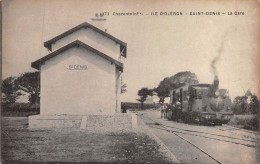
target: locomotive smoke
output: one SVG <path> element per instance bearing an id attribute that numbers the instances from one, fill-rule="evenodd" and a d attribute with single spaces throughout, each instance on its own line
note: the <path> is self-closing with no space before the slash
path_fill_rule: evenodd
<path id="1" fill-rule="evenodd" d="M 218 55 L 212 60 L 211 65 L 211 70 L 215 77 L 214 77 L 217 81 L 218 77 L 218 74 L 216 66 L 216 64 L 220 59 L 221 54 L 220 56 L 220 54 Z"/>
<path id="2" fill-rule="evenodd" d="M 221 44 L 218 50 L 217 51 L 218 54 L 215 57 L 212 61 L 211 64 L 211 72 L 213 73 L 215 80 L 218 80 L 218 74 L 216 66 L 217 63 L 220 59 L 223 51 L 225 47 L 224 43 L 225 43 L 227 37 L 233 30 L 237 30 L 236 29 L 235 27 L 231 27 L 223 33 L 223 38 L 222 36 Z"/>
<path id="3" fill-rule="evenodd" d="M 216 66 L 217 62 L 220 60 L 222 53 L 224 49 L 224 45 L 225 39 L 227 35 L 226 34 L 227 34 L 226 32 L 224 36 L 223 38 L 220 46 L 217 52 L 218 52 L 218 55 L 216 56 L 215 57 L 212 61 L 211 64 L 211 72 L 213 73 L 214 77 L 213 83 L 211 87 L 211 95 L 214 96 L 216 92 L 217 91 L 219 86 L 218 73 Z"/>
<path id="4" fill-rule="evenodd" d="M 212 60 L 211 65 L 211 71 L 214 75 L 216 77 L 214 77 L 216 81 L 218 78 L 218 74 L 216 66 L 216 63 L 220 60 L 222 52 L 223 52 L 224 46 L 224 40 L 223 40 L 219 49 L 218 50 L 218 55 Z"/>

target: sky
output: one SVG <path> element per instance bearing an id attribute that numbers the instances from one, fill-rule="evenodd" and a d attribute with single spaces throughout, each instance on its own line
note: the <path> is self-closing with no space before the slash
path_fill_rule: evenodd
<path id="1" fill-rule="evenodd" d="M 248 88 L 254 93 L 259 93 L 259 42 L 258 38 L 259 34 L 258 1 L 209 1 L 167 0 L 163 1 L 155 0 L 145 0 L 141 1 L 131 0 L 108 0 L 104 1 L 76 0 L 5 0 L 2 7 L 3 15 L 3 51 L 2 49 L 3 70 L 2 74 L 3 78 L 11 76 L 17 76 L 24 72 L 37 70 L 31 68 L 30 63 L 48 54 L 48 50 L 43 45 L 44 42 L 84 22 L 86 22 L 96 25 L 90 18 L 95 18 L 95 13 L 109 12 L 109 16 L 103 16 L 107 19 L 101 28 L 106 28 L 108 33 L 127 43 L 127 58 L 123 60 L 124 64 L 123 80 L 127 87 L 127 92 L 123 94 L 122 101 L 134 102 L 138 97 L 136 92 L 143 87 L 154 88 L 166 77 L 172 76 L 177 73 L 183 71 L 190 71 L 196 74 L 200 83 L 212 83 L 214 76 L 210 66 L 213 59 L 218 56 L 219 57 L 216 66 L 220 82 L 220 88 L 228 88 L 231 98 L 243 95 Z M 129 12 L 138 12 L 144 15 L 126 16 L 113 15 L 113 13 L 126 13 Z M 184 15 L 160 15 L 160 12 L 182 12 Z M 215 12 L 226 13 L 219 15 L 205 15 L 206 12 Z M 190 15 L 190 12 L 204 12 L 204 15 Z M 244 15 L 234 15 L 235 11 L 244 13 Z M 157 12 L 158 15 L 151 16 L 151 12 Z"/>

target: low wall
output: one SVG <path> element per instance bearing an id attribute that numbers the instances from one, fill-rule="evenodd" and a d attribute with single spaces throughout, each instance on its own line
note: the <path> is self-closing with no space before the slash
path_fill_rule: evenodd
<path id="1" fill-rule="evenodd" d="M 137 128 L 137 119 L 135 114 L 117 113 L 119 114 L 109 115 L 50 115 L 42 116 L 44 115 L 29 116 L 29 129 L 49 128 L 53 129 L 54 128 L 73 128 L 80 129 L 93 132 L 99 132 L 114 131 L 125 130 L 135 128 Z"/>

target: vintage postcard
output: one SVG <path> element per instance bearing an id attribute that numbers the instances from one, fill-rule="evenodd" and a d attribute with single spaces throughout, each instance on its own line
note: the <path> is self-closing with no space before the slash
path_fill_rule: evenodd
<path id="1" fill-rule="evenodd" d="M 1 0 L 2 27 L 2 79 L 1 90 L 2 94 L 1 109 L 1 163 L 40 162 L 76 162 L 141 163 L 213 163 L 230 164 L 247 163 L 252 164 L 260 162 L 259 150 L 260 146 L 259 119 L 260 110 L 259 33 L 259 0 L 253 0 L 182 0 L 47 0 Z"/>

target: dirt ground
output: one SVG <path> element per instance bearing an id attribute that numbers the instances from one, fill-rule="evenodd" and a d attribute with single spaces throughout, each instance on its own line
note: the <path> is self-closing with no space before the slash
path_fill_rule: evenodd
<path id="1" fill-rule="evenodd" d="M 104 162 L 127 163 L 169 163 L 170 160 L 159 151 L 159 147 L 155 140 L 140 131 L 125 131 L 110 133 L 89 133 L 85 131 L 69 129 L 63 130 L 59 129 L 53 130 L 31 130 L 27 129 L 28 125 L 28 121 L 27 117 L 6 117 L 2 119 L 2 162 L 6 161 L 13 162 L 58 162 Z"/>
<path id="2" fill-rule="evenodd" d="M 170 121 L 166 119 L 161 119 L 160 115 L 160 111 L 150 110 L 140 111 L 137 114 L 138 118 L 140 118 L 148 125 L 150 129 L 169 149 L 179 161 L 181 163 L 189 163 L 196 164 L 207 163 L 211 164 L 215 163 L 238 164 L 246 163 L 251 164 L 258 163 L 260 164 L 259 143 L 259 133 L 251 131 L 247 131 L 239 129 L 224 125 L 220 126 L 206 126 L 185 124 L 180 122 Z"/>

